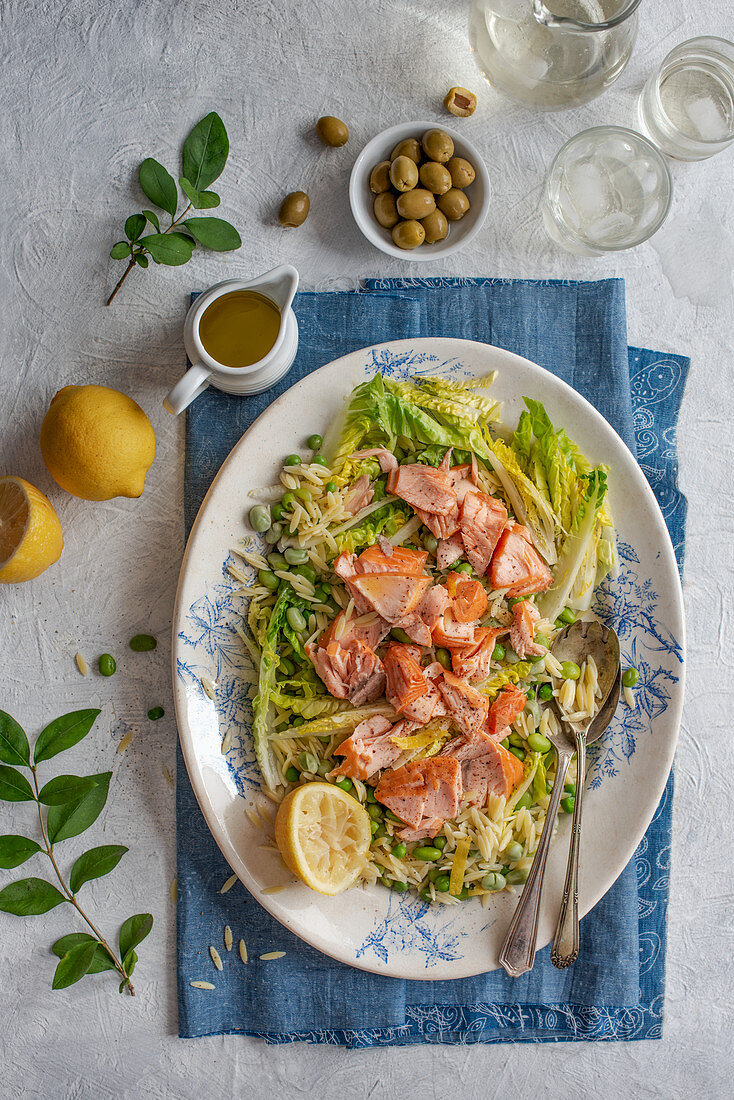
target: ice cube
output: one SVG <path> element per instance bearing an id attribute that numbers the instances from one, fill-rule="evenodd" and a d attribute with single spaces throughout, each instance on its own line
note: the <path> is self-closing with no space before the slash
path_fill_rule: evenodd
<path id="1" fill-rule="evenodd" d="M 700 139 L 710 141 L 718 141 L 725 140 L 731 136 L 726 117 L 722 112 L 722 102 L 710 96 L 698 96 L 685 102 L 684 106 L 685 112 L 693 125 L 694 131 Z"/>
<path id="2" fill-rule="evenodd" d="M 614 208 L 613 190 L 608 173 L 592 162 L 586 161 L 569 165 L 563 172 L 565 186 L 577 211 L 583 219 L 601 218 Z"/>
<path id="3" fill-rule="evenodd" d="M 635 219 L 622 211 L 611 211 L 604 216 L 589 222 L 586 228 L 586 236 L 590 243 L 600 245 L 624 245 L 634 239 Z"/>

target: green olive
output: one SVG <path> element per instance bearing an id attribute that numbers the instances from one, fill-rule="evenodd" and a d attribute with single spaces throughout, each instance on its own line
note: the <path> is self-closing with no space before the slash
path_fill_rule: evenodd
<path id="1" fill-rule="evenodd" d="M 472 184 L 476 177 L 475 169 L 468 161 L 460 157 L 452 157 L 447 164 L 446 167 L 450 175 L 451 180 L 454 187 L 462 189 Z"/>
<path id="2" fill-rule="evenodd" d="M 436 209 L 426 217 L 420 220 L 425 232 L 425 243 L 432 244 L 445 239 L 448 233 L 448 222 L 446 216 L 440 210 Z"/>
<path id="3" fill-rule="evenodd" d="M 415 187 L 418 181 L 418 169 L 414 160 L 406 156 L 402 155 L 396 158 L 392 163 L 389 171 L 390 180 L 395 189 L 400 192 L 406 192 Z"/>
<path id="4" fill-rule="evenodd" d="M 283 227 L 298 227 L 304 223 L 308 215 L 310 207 L 310 201 L 308 195 L 302 191 L 295 191 L 287 195 L 281 204 L 278 215 L 278 220 Z"/>
<path id="5" fill-rule="evenodd" d="M 422 188 L 415 188 L 410 191 L 398 196 L 396 204 L 398 214 L 405 219 L 422 219 L 434 211 L 436 207 L 433 195 L 430 191 Z"/>
<path id="6" fill-rule="evenodd" d="M 408 138 L 401 141 L 395 146 L 390 155 L 391 162 L 401 156 L 409 157 L 417 166 L 422 159 L 422 151 L 421 146 L 418 140 L 414 138 Z"/>
<path id="7" fill-rule="evenodd" d="M 323 116 L 316 122 L 316 130 L 318 135 L 324 144 L 331 147 L 340 147 L 346 144 L 349 138 L 349 130 L 346 124 L 341 120 L 333 116 Z"/>
<path id="8" fill-rule="evenodd" d="M 440 195 L 449 190 L 452 185 L 452 178 L 447 168 L 435 161 L 427 161 L 419 168 L 419 175 L 420 181 L 424 187 L 432 193 Z"/>
<path id="9" fill-rule="evenodd" d="M 422 147 L 426 157 L 441 164 L 447 163 L 454 153 L 454 143 L 452 138 L 444 131 L 440 129 L 431 129 L 424 134 L 422 140 Z"/>
<path id="10" fill-rule="evenodd" d="M 390 181 L 389 174 L 391 162 L 388 160 L 384 160 L 374 166 L 370 174 L 369 181 L 370 188 L 373 193 L 378 194 L 389 191 L 390 185 Z"/>
<path id="11" fill-rule="evenodd" d="M 395 194 L 391 191 L 384 191 L 375 196 L 373 208 L 375 217 L 378 223 L 385 228 L 391 229 L 400 219 L 397 209 Z"/>
<path id="12" fill-rule="evenodd" d="M 444 214 L 449 221 L 457 221 L 464 217 L 470 208 L 470 204 L 468 199 L 464 192 L 457 188 L 453 187 L 447 192 L 438 198 L 438 207 Z"/>
<path id="13" fill-rule="evenodd" d="M 449 91 L 443 101 L 446 109 L 452 114 L 457 117 L 468 117 L 473 114 L 477 104 L 477 99 L 475 95 L 466 88 L 459 86 L 454 86 Z"/>
<path id="14" fill-rule="evenodd" d="M 398 223 L 392 230 L 392 238 L 395 244 L 402 249 L 409 250 L 413 249 L 421 245 L 425 239 L 425 230 L 419 221 L 415 220 L 406 220 Z"/>

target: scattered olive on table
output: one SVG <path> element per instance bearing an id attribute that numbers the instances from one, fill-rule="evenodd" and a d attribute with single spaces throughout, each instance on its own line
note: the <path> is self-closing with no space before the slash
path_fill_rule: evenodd
<path id="1" fill-rule="evenodd" d="M 445 97 L 443 102 L 446 109 L 452 114 L 457 117 L 468 117 L 473 114 L 477 104 L 477 98 L 471 91 L 461 86 L 454 86 L 449 91 Z"/>
<path id="2" fill-rule="evenodd" d="M 318 135 L 324 144 L 328 146 L 337 148 L 346 144 L 349 138 L 349 130 L 346 124 L 340 119 L 333 116 L 323 116 L 316 122 L 316 130 Z"/>
<path id="3" fill-rule="evenodd" d="M 303 224 L 308 216 L 310 205 L 309 195 L 302 191 L 294 191 L 285 196 L 281 204 L 278 215 L 278 220 L 282 226 L 291 228 L 298 227 Z"/>

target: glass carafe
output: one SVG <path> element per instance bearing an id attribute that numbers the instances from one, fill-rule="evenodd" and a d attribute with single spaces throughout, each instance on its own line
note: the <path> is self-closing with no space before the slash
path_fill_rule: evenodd
<path id="1" fill-rule="evenodd" d="M 637 31 L 636 10 L 641 0 L 546 0 L 473 0 L 470 18 L 470 39 L 479 68 L 494 88 L 521 103 L 546 110 L 559 110 L 585 103 L 599 95 L 621 74 L 631 55 Z"/>

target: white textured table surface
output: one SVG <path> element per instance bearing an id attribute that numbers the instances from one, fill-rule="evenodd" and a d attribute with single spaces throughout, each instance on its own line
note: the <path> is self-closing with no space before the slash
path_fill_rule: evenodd
<path id="1" fill-rule="evenodd" d="M 0 472 L 20 474 L 50 494 L 62 520 L 66 544 L 61 562 L 33 584 L 0 589 L 0 704 L 34 733 L 54 715 L 86 704 L 104 707 L 94 734 L 64 759 L 64 769 L 114 770 L 109 806 L 89 837 L 131 845 L 117 872 L 87 890 L 108 929 L 129 913 L 149 909 L 155 916 L 154 932 L 141 948 L 136 999 L 118 997 L 110 975 L 53 994 L 48 944 L 74 923 L 61 909 L 26 921 L 0 914 L 3 1097 L 246 1096 L 434 1097 L 458 1090 L 465 1096 L 731 1096 L 732 1044 L 732 783 L 734 740 L 731 735 L 732 481 L 732 151 L 703 164 L 674 166 L 675 196 L 668 225 L 649 245 L 609 259 L 582 261 L 551 248 L 540 227 L 536 206 L 545 168 L 565 137 L 602 120 L 634 125 L 635 101 L 645 77 L 674 43 L 699 33 L 734 35 L 734 19 L 727 1 L 644 0 L 637 48 L 627 71 L 602 99 L 571 112 L 542 117 L 501 100 L 479 78 L 466 41 L 467 2 L 331 0 L 176 0 L 4 0 L 0 10 L 0 142 L 2 325 L 0 332 Z M 472 248 L 425 273 L 542 277 L 626 277 L 630 342 L 690 354 L 693 362 L 679 433 L 682 485 L 690 503 L 685 587 L 689 630 L 689 689 L 678 759 L 664 1039 L 647 1043 L 417 1048 L 353 1052 L 321 1047 L 269 1047 L 242 1037 L 177 1040 L 174 986 L 174 795 L 162 768 L 174 769 L 176 733 L 168 674 L 170 617 L 182 548 L 183 423 L 164 412 L 161 399 L 183 369 L 181 329 L 189 289 L 290 261 L 307 287 L 350 286 L 359 275 L 401 274 L 408 265 L 379 255 L 360 237 L 349 216 L 345 183 L 357 149 L 378 130 L 407 118 L 443 118 L 440 97 L 455 82 L 477 89 L 481 105 L 465 129 L 485 153 L 494 184 L 493 210 Z M 144 156 L 153 155 L 174 169 L 179 143 L 195 121 L 214 108 L 225 118 L 233 151 L 221 182 L 222 212 L 242 230 L 243 249 L 224 257 L 202 252 L 188 267 L 134 272 L 111 309 L 102 304 L 122 267 L 107 258 L 125 217 L 141 206 L 133 173 Z M 121 388 L 143 404 L 156 429 L 158 452 L 142 499 L 92 504 L 65 495 L 47 475 L 38 446 L 39 425 L 53 393 L 64 384 L 92 382 Z M 284 191 L 302 187 L 312 194 L 312 215 L 299 231 L 282 231 L 271 216 Z M 352 126 L 350 145 L 336 152 L 319 149 L 309 131 L 320 113 L 338 113 Z M 119 656 L 117 676 L 80 678 L 72 659 L 79 649 L 91 660 L 105 649 Z M 142 629 L 162 640 L 152 658 L 133 657 L 126 640 Z M 29 809 L 2 804 L 3 833 L 23 826 Z M 146 710 L 159 702 L 167 709 L 162 722 L 146 722 Z M 115 747 L 129 730 L 136 734 L 124 754 Z"/>

